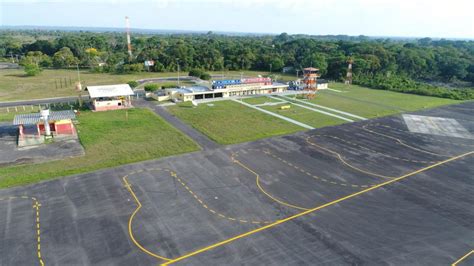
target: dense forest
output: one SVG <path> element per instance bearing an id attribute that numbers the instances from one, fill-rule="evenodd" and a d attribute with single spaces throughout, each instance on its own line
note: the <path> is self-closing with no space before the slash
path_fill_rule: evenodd
<path id="1" fill-rule="evenodd" d="M 48 31 L 5 31 L 0 36 L 0 56 L 7 59 L 18 56 L 28 75 L 38 75 L 42 68 L 70 68 L 78 66 L 97 72 L 112 72 L 117 73 L 147 71 L 163 72 L 175 71 L 180 67 L 184 72 L 196 69 L 213 71 L 230 70 L 262 70 L 279 73 L 284 68 L 294 73 L 308 66 L 319 67 L 324 78 L 339 81 L 345 78 L 349 57 L 353 60 L 354 83 L 378 89 L 384 89 L 456 99 L 474 99 L 473 85 L 474 81 L 474 41 L 434 40 L 427 38 L 409 40 L 379 39 L 364 37 L 319 38 L 314 36 L 280 34 L 275 36 L 229 36 L 210 33 L 206 34 L 160 35 L 132 34 L 133 57 L 128 56 L 125 34 L 119 33 L 68 32 Z M 155 65 L 149 69 L 145 69 L 144 60 L 155 60 Z"/>

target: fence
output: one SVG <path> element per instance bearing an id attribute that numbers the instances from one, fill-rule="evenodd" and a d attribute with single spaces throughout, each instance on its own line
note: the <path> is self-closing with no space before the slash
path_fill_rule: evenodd
<path id="1" fill-rule="evenodd" d="M 14 114 L 27 113 L 38 112 L 38 111 L 43 109 L 60 110 L 66 110 L 79 109 L 79 105 L 78 101 L 67 101 L 69 102 L 56 103 L 44 104 L 26 105 L 22 105 L 6 107 L 0 107 L 0 114 Z M 83 101 L 83 104 L 85 105 L 89 102 L 87 101 Z"/>

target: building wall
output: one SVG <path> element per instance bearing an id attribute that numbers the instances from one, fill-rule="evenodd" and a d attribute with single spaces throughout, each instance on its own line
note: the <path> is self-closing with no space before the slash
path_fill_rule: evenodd
<path id="1" fill-rule="evenodd" d="M 100 101 L 94 100 L 93 102 L 93 106 L 95 111 L 102 111 L 113 110 L 122 109 L 126 107 L 125 102 L 121 100 L 116 100 Z"/>
<path id="2" fill-rule="evenodd" d="M 248 84 L 245 86 L 241 86 L 223 89 L 216 90 L 211 92 L 204 93 L 200 92 L 190 93 L 174 92 L 176 93 L 170 92 L 168 94 L 170 99 L 175 99 L 181 101 L 191 101 L 195 99 L 195 95 L 199 95 L 203 94 L 206 95 L 210 95 L 219 93 L 222 93 L 222 98 L 225 98 L 235 96 L 243 96 L 261 94 L 268 94 L 272 93 L 283 92 L 287 90 L 287 87 L 274 87 L 270 85 L 260 86 L 256 86 L 252 83 L 250 87 Z"/>
<path id="3" fill-rule="evenodd" d="M 327 89 L 328 87 L 328 83 L 324 83 L 320 84 L 317 84 L 317 89 Z"/>

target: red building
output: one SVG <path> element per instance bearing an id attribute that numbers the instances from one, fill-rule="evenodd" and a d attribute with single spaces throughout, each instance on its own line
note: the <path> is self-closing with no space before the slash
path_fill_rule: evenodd
<path id="1" fill-rule="evenodd" d="M 69 110 L 65 111 L 55 111 L 43 110 L 39 113 L 24 114 L 16 115 L 14 118 L 13 125 L 18 125 L 19 131 L 18 145 L 21 146 L 36 145 L 44 143 L 44 136 L 62 139 L 67 138 L 77 138 L 77 133 L 72 120 L 76 118 L 75 113 Z"/>

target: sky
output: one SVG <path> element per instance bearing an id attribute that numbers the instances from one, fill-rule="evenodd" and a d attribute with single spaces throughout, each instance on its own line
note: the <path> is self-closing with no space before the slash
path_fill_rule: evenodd
<path id="1" fill-rule="evenodd" d="M 176 30 L 269 33 L 309 34 L 316 35 L 337 34 L 379 36 L 454 38 L 474 38 L 474 0 L 468 0 L 331 0 L 146 0 L 46 0 L 0 0 L 0 26 L 30 25 L 37 26 L 67 26 L 110 27 L 119 28 L 125 26 L 124 16 L 129 16 L 132 28 Z"/>

